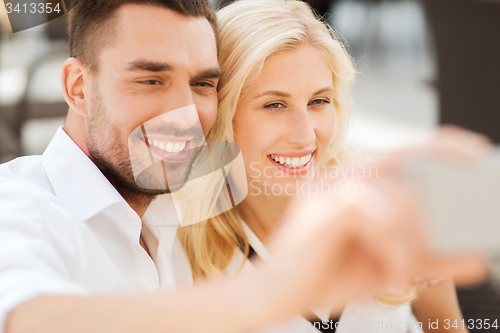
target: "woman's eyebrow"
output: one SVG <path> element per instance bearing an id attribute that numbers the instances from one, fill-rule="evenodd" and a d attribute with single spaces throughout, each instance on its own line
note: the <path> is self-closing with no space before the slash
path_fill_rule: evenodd
<path id="1" fill-rule="evenodd" d="M 334 91 L 333 87 L 325 87 L 321 89 L 320 89 L 313 94 L 313 96 L 316 95 L 326 92 Z"/>
<path id="2" fill-rule="evenodd" d="M 268 95 L 284 97 L 290 97 L 291 95 L 285 92 L 283 92 L 275 90 L 271 90 L 264 92 L 256 96 L 255 98 L 257 98 Z"/>
<path id="3" fill-rule="evenodd" d="M 255 98 L 257 98 L 269 95 L 283 97 L 290 97 L 291 95 L 285 92 L 274 90 L 269 90 L 257 95 Z M 322 88 L 312 94 L 313 96 L 316 95 L 320 94 L 324 92 L 334 91 L 333 87 L 325 87 L 323 88 Z"/>

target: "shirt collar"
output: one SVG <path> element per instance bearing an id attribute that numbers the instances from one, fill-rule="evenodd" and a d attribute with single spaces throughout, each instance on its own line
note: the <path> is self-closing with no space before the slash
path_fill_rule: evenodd
<path id="1" fill-rule="evenodd" d="M 249 244 L 254 250 L 259 257 L 265 262 L 269 261 L 270 259 L 270 255 L 264 245 L 260 240 L 245 222 L 240 218 L 241 224 L 244 231 L 247 237 Z"/>
<path id="2" fill-rule="evenodd" d="M 155 235 L 166 248 L 168 256 L 172 257 L 172 249 L 177 230 L 180 225 L 180 220 L 179 215 L 174 204 L 174 201 L 171 194 L 164 194 L 157 197 L 150 205 L 143 218 L 143 222 L 149 226 Z"/>
<path id="3" fill-rule="evenodd" d="M 131 211 L 132 209 L 91 160 L 77 145 L 60 126 L 56 133 L 42 156 L 42 163 L 51 184 L 56 195 L 61 201 L 67 207 L 82 220 L 87 220 L 111 205 L 117 204 L 126 205 Z"/>

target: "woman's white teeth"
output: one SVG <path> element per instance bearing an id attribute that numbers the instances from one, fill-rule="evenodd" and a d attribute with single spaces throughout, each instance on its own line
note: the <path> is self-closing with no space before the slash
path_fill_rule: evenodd
<path id="1" fill-rule="evenodd" d="M 277 156 L 270 154 L 271 158 L 276 162 L 281 164 L 287 167 L 294 168 L 302 167 L 307 164 L 310 160 L 311 158 L 311 154 L 306 155 L 299 158 L 297 157 L 290 158 L 290 157 Z"/>
<path id="2" fill-rule="evenodd" d="M 176 153 L 177 153 L 183 150 L 186 146 L 187 141 L 183 142 L 179 142 L 175 143 L 169 142 L 165 142 L 159 141 L 155 139 L 154 140 L 148 139 L 148 142 L 150 146 L 154 146 L 158 148 L 167 152 Z"/>

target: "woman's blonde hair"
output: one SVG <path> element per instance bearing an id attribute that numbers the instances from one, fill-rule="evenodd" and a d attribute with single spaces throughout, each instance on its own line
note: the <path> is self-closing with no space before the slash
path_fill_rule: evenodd
<path id="1" fill-rule="evenodd" d="M 234 142 L 233 119 L 241 95 L 261 73 L 267 59 L 277 53 L 294 50 L 304 45 L 310 45 L 319 50 L 325 57 L 333 75 L 335 117 L 334 132 L 325 155 L 319 164 L 336 165 L 350 155 L 343 145 L 348 123 L 349 89 L 355 74 L 354 66 L 344 44 L 340 43 L 333 29 L 320 18 L 315 15 L 307 3 L 295 0 L 239 0 L 224 7 L 217 13 L 219 28 L 219 61 L 224 71 L 219 83 L 218 92 L 219 106 L 217 116 L 207 142 Z M 247 256 L 249 249 L 249 245 L 236 211 L 233 209 L 192 226 L 179 228 L 179 237 L 189 259 L 195 279 L 223 275 L 237 247 Z M 383 293 L 389 304 L 400 303 L 406 299 L 393 302 Z M 211 207 L 217 204 L 211 201 Z"/>

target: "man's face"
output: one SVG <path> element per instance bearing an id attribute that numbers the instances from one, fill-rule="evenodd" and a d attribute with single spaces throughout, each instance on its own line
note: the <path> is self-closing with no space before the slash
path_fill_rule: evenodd
<path id="1" fill-rule="evenodd" d="M 176 151 L 183 147 L 200 145 L 214 122 L 217 110 L 217 85 L 220 74 L 214 33 L 208 21 L 203 17 L 188 17 L 168 9 L 159 7 L 127 4 L 118 9 L 115 23 L 116 41 L 102 50 L 98 60 L 98 71 L 90 76 L 90 84 L 85 84 L 85 94 L 89 99 L 86 127 L 88 149 L 92 159 L 123 195 L 152 195 L 169 192 L 170 188 L 146 189 L 136 186 L 131 163 L 146 165 L 152 161 L 147 153 L 144 135 L 140 130 L 142 124 L 149 123 L 147 135 L 157 141 L 156 145 L 163 149 L 160 142 L 171 143 Z M 165 168 L 170 175 L 185 179 L 196 154 L 191 153 L 182 158 L 164 158 Z M 169 112 L 194 104 L 197 111 L 180 117 L 165 117 Z M 150 152 L 157 153 L 161 161 L 162 153 L 151 144 Z M 154 178 L 164 174 L 160 170 L 145 176 Z M 175 178 L 176 184 L 183 181 Z"/>

